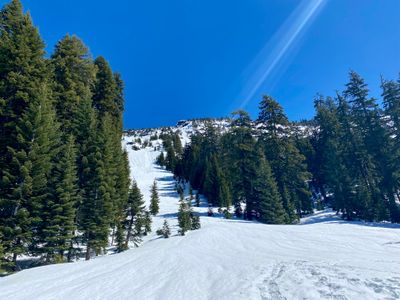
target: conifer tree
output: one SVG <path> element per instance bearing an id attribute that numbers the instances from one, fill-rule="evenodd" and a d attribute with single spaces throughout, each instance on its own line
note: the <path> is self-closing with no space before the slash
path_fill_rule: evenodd
<path id="1" fill-rule="evenodd" d="M 30 193 L 32 188 L 31 165 L 28 155 L 31 143 L 21 137 L 21 129 L 26 126 L 32 126 L 27 118 L 28 110 L 32 109 L 33 103 L 38 104 L 43 95 L 44 86 L 47 82 L 48 74 L 44 58 L 44 44 L 32 22 L 30 15 L 23 13 L 21 2 L 17 0 L 13 0 L 2 8 L 0 12 L 0 93 L 1 104 L 0 131 L 0 232 L 3 236 L 3 247 L 7 256 L 11 255 L 15 264 L 18 255 L 27 252 L 26 246 L 32 236 L 30 225 L 32 221 L 28 205 Z"/>
<path id="2" fill-rule="evenodd" d="M 101 56 L 95 59 L 94 63 L 97 68 L 95 84 L 93 90 L 93 105 L 99 113 L 100 116 L 108 112 L 112 117 L 115 124 L 115 121 L 120 119 L 121 107 L 120 100 L 121 86 L 122 82 L 119 75 L 115 76 L 112 72 L 108 62 Z M 118 83 L 115 80 L 117 77 Z"/>
<path id="3" fill-rule="evenodd" d="M 248 114 L 243 111 L 234 112 L 234 118 L 231 124 L 231 129 L 227 135 L 223 137 L 223 144 L 225 149 L 227 149 L 226 167 L 229 171 L 232 190 L 233 201 L 236 206 L 239 203 L 245 203 L 248 212 L 255 210 L 256 204 L 254 199 L 252 199 L 253 187 L 253 182 L 256 175 L 256 161 L 254 155 L 255 140 L 253 134 L 251 120 Z"/>
<path id="4" fill-rule="evenodd" d="M 157 183 L 155 180 L 151 188 L 151 196 L 149 209 L 151 214 L 154 215 L 158 214 L 159 210 L 159 197 L 158 192 Z"/>
<path id="5" fill-rule="evenodd" d="M 115 238 L 117 246 L 116 249 L 117 252 L 122 252 L 128 249 L 128 247 L 125 240 L 123 224 L 124 223 L 120 222 L 117 225 L 116 234 Z"/>
<path id="6" fill-rule="evenodd" d="M 192 212 L 191 217 L 191 230 L 196 230 L 201 228 L 200 217 Z"/>
<path id="7" fill-rule="evenodd" d="M 142 222 L 143 230 L 143 235 L 146 235 L 152 231 L 151 226 L 152 221 L 151 218 L 151 214 L 147 209 L 144 214 L 144 217 Z"/>
<path id="8" fill-rule="evenodd" d="M 165 164 L 165 160 L 164 153 L 163 150 L 157 158 L 157 164 L 161 166 L 164 166 Z"/>
<path id="9" fill-rule="evenodd" d="M 259 160 L 257 174 L 254 185 L 253 194 L 253 198 L 256 202 L 258 206 L 257 210 L 260 214 L 260 221 L 271 224 L 282 224 L 286 222 L 287 218 L 286 212 L 285 212 L 275 179 L 273 178 L 271 169 L 263 154 L 259 150 Z"/>
<path id="10" fill-rule="evenodd" d="M 135 245 L 139 244 L 141 240 L 141 235 L 148 231 L 148 227 L 150 226 L 149 221 L 147 218 L 147 212 L 145 209 L 145 204 L 140 190 L 137 185 L 136 181 L 133 181 L 132 185 L 130 189 L 129 194 L 127 205 L 125 209 L 125 217 L 126 215 L 124 226 L 126 233 L 125 243 L 124 247 L 128 249 L 128 242 L 133 241 Z"/>
<path id="11" fill-rule="evenodd" d="M 213 155 L 208 159 L 206 160 L 205 169 L 205 179 L 203 188 L 203 192 L 213 206 L 228 207 L 231 205 L 231 198 L 227 183 L 219 166 L 218 161 L 215 155 Z"/>
<path id="12" fill-rule="evenodd" d="M 120 150 L 121 151 L 117 157 L 116 166 L 116 174 L 115 191 L 116 191 L 113 215 L 113 219 L 112 226 L 115 228 L 116 226 L 116 231 L 118 234 L 118 229 L 124 227 L 120 225 L 125 222 L 125 211 L 124 209 L 127 205 L 129 195 L 129 191 L 131 183 L 129 176 L 130 171 L 129 168 L 128 155 L 126 151 Z"/>
<path id="13" fill-rule="evenodd" d="M 180 201 L 178 215 L 178 224 L 180 228 L 179 232 L 183 237 L 187 231 L 191 230 L 192 226 L 191 212 L 189 207 L 186 201 Z"/>
<path id="14" fill-rule="evenodd" d="M 82 239 L 86 246 L 86 260 L 90 259 L 91 254 L 93 251 L 98 255 L 107 246 L 108 242 L 109 219 L 103 215 L 106 213 L 108 217 L 108 196 L 105 192 L 104 182 L 103 181 L 105 174 L 103 159 L 101 148 L 104 141 L 99 131 L 97 130 L 98 126 L 97 116 L 93 111 L 89 111 L 90 123 L 82 159 L 82 168 L 80 181 L 81 195 L 82 201 L 78 209 L 78 223 L 80 228 L 83 233 Z"/>
<path id="15" fill-rule="evenodd" d="M 87 48 L 79 38 L 75 36 L 67 35 L 58 42 L 52 55 L 50 61 L 50 65 L 53 79 L 55 104 L 58 118 L 62 124 L 63 131 L 68 134 L 71 133 L 76 136 L 80 127 L 78 115 L 82 102 L 91 102 L 91 88 L 95 79 L 95 68 Z"/>
<path id="16" fill-rule="evenodd" d="M 165 238 L 169 238 L 170 234 L 171 234 L 169 226 L 167 220 L 164 220 L 163 227 L 161 229 L 157 230 L 157 234 L 164 237 Z"/>
<path id="17" fill-rule="evenodd" d="M 315 102 L 316 115 L 315 119 L 319 127 L 313 144 L 316 154 L 315 161 L 316 167 L 313 176 L 318 182 L 324 197 L 329 192 L 333 192 L 334 196 L 333 207 L 339 211 L 344 209 L 343 203 L 346 201 L 347 196 L 344 187 L 348 181 L 343 179 L 348 176 L 345 169 L 343 157 L 341 154 L 346 153 L 341 150 L 346 147 L 340 137 L 342 132 L 341 125 L 338 118 L 338 108 L 332 98 L 323 99 L 321 95 Z"/>
<path id="18" fill-rule="evenodd" d="M 44 235 L 43 228 L 46 223 L 46 214 L 45 209 L 48 201 L 51 201 L 51 182 L 49 181 L 53 168 L 54 158 L 58 150 L 59 140 L 57 132 L 58 125 L 55 121 L 55 114 L 49 98 L 48 89 L 45 84 L 40 92 L 40 97 L 37 101 L 32 101 L 26 111 L 22 116 L 17 126 L 18 138 L 20 143 L 24 145 L 25 150 L 16 151 L 10 148 L 16 162 L 20 167 L 20 172 L 22 175 L 21 182 L 14 191 L 19 194 L 21 207 L 25 208 L 27 213 L 28 218 L 21 222 L 28 226 L 23 229 L 29 231 L 24 234 L 24 238 L 20 237 L 20 243 L 29 246 L 29 250 L 35 254 L 42 254 L 43 247 L 38 248 L 38 244 L 42 243 Z"/>
<path id="19" fill-rule="evenodd" d="M 264 96 L 259 106 L 260 110 L 257 122 L 261 129 L 260 138 L 265 150 L 265 155 L 270 164 L 278 186 L 286 213 L 288 217 L 287 221 L 292 222 L 298 219 L 304 213 L 311 211 L 311 201 L 306 181 L 309 179 L 310 175 L 305 164 L 305 158 L 297 149 L 289 133 L 290 124 L 281 106 L 270 96 Z"/>
<path id="20" fill-rule="evenodd" d="M 384 147 L 385 141 L 376 102 L 375 99 L 368 97 L 368 89 L 366 84 L 362 78 L 356 73 L 352 71 L 350 73 L 350 80 L 343 95 L 350 104 L 354 143 L 354 152 L 357 157 L 358 166 L 357 166 L 361 181 L 358 187 L 361 188 L 364 194 L 363 201 L 360 213 L 362 217 L 371 220 L 377 220 L 382 218 L 386 213 L 387 206 L 383 201 L 384 197 L 380 180 L 378 175 L 385 176 L 387 163 L 385 154 L 381 151 L 381 147 Z"/>
<path id="21" fill-rule="evenodd" d="M 64 252 L 73 248 L 73 238 L 76 227 L 75 222 L 75 213 L 76 204 L 78 200 L 76 164 L 76 155 L 75 142 L 73 136 L 69 135 L 66 142 L 57 154 L 55 166 L 52 175 L 52 180 L 51 184 L 53 188 L 51 195 L 42 210 L 44 215 L 42 222 L 44 223 L 42 227 L 43 234 L 41 250 L 46 254 L 46 260 L 50 262 L 57 258 L 62 260 Z"/>
<path id="22" fill-rule="evenodd" d="M 400 82 L 392 81 L 386 81 L 382 80 L 383 99 L 384 113 L 385 116 L 389 117 L 392 124 L 391 126 L 386 126 L 386 133 L 389 138 L 389 145 L 387 145 L 387 150 L 390 155 L 388 155 L 388 161 L 387 166 L 389 170 L 387 174 L 391 176 L 385 181 L 388 192 L 389 206 L 391 218 L 392 222 L 400 222 L 400 208 L 395 199 L 399 198 L 400 176 L 400 109 Z"/>

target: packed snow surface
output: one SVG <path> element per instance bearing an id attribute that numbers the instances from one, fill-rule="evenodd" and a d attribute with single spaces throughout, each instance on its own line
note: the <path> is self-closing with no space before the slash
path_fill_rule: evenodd
<path id="1" fill-rule="evenodd" d="M 172 228 L 172 236 L 168 239 L 158 238 L 154 233 L 145 239 L 141 246 L 119 254 L 98 257 L 92 260 L 33 268 L 0 279 L 0 299 L 159 299 L 164 300 L 191 299 L 364 299 L 400 299 L 400 227 L 389 224 L 374 224 L 342 221 L 328 210 L 303 219 L 300 225 L 268 225 L 235 219 L 227 220 L 220 217 L 206 217 L 206 202 L 199 208 L 195 208 L 201 215 L 202 229 L 190 232 L 184 237 L 177 235 L 177 215 L 179 197 L 174 190 L 173 175 L 153 163 L 159 152 L 150 147 L 133 152 L 127 144 L 132 172 L 148 203 L 150 187 L 154 179 L 158 180 L 159 192 L 161 197 L 160 212 L 153 220 L 153 232 L 167 219 Z M 126 137 L 124 143 L 131 139 Z"/>

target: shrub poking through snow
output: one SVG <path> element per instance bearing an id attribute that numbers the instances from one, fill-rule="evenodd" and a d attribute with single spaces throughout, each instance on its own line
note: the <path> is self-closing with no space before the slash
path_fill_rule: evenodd
<path id="1" fill-rule="evenodd" d="M 171 234 L 168 222 L 166 221 L 168 220 L 164 220 L 163 227 L 160 229 L 159 229 L 156 231 L 157 235 L 161 236 L 165 238 L 169 238 L 170 234 Z"/>

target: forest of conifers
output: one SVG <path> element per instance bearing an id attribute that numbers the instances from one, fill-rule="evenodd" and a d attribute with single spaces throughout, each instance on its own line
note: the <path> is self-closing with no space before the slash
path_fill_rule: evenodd
<path id="1" fill-rule="evenodd" d="M 130 184 L 127 157 L 121 146 L 123 99 L 123 83 L 119 74 L 113 73 L 104 57 L 92 59 L 85 45 L 77 37 L 68 35 L 59 41 L 50 57 L 45 55 L 45 45 L 31 19 L 30 14 L 24 14 L 19 0 L 13 0 L 0 10 L 0 269 L 17 269 L 16 261 L 20 254 L 41 257 L 48 263 L 73 259 L 81 248 L 75 245 L 86 246 L 86 260 L 94 253 L 101 253 L 108 244 L 111 231 L 117 240 L 120 248 L 125 244 L 122 237 L 131 206 L 129 199 L 135 198 L 134 187 L 128 199 Z"/>
<path id="2" fill-rule="evenodd" d="M 240 111 L 234 113 L 228 132 L 220 132 L 210 124 L 203 133 L 199 133 L 192 137 L 191 142 L 183 150 L 178 139 L 172 135 L 164 137 L 164 144 L 167 154 L 159 156 L 159 162 L 174 172 L 177 177 L 190 181 L 193 187 L 200 190 L 214 206 L 228 207 L 234 204 L 236 216 L 251 219 L 257 219 L 266 223 L 294 223 L 302 216 L 309 213 L 317 206 L 329 205 L 347 219 L 362 219 L 370 221 L 400 221 L 399 200 L 400 174 L 400 81 L 381 80 L 383 110 L 378 104 L 378 100 L 370 97 L 367 85 L 357 73 L 351 71 L 345 89 L 334 97 L 317 96 L 314 102 L 316 115 L 312 121 L 290 123 L 281 106 L 271 96 L 265 96 L 260 103 L 258 117 L 254 122 L 246 112 Z"/>

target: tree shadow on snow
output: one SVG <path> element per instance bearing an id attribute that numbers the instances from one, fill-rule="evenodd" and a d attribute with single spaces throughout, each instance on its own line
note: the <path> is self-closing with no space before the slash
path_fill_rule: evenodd
<path id="1" fill-rule="evenodd" d="M 175 218 L 177 217 L 177 213 L 166 213 L 164 214 L 159 214 L 158 217 L 167 218 Z"/>
<path id="2" fill-rule="evenodd" d="M 165 177 L 160 177 L 156 178 L 156 181 L 165 182 L 169 182 L 167 181 L 171 182 L 172 185 L 174 185 L 174 181 L 173 176 L 163 176 Z"/>
<path id="3" fill-rule="evenodd" d="M 371 227 L 382 228 L 396 229 L 400 229 L 400 224 L 371 222 L 356 220 L 351 221 L 342 219 L 340 215 L 328 210 L 318 212 L 310 216 L 305 219 L 303 219 L 300 225 L 308 225 L 322 223 L 327 223 L 325 224 L 333 223 L 341 225 L 347 225 L 345 224 Z"/>

